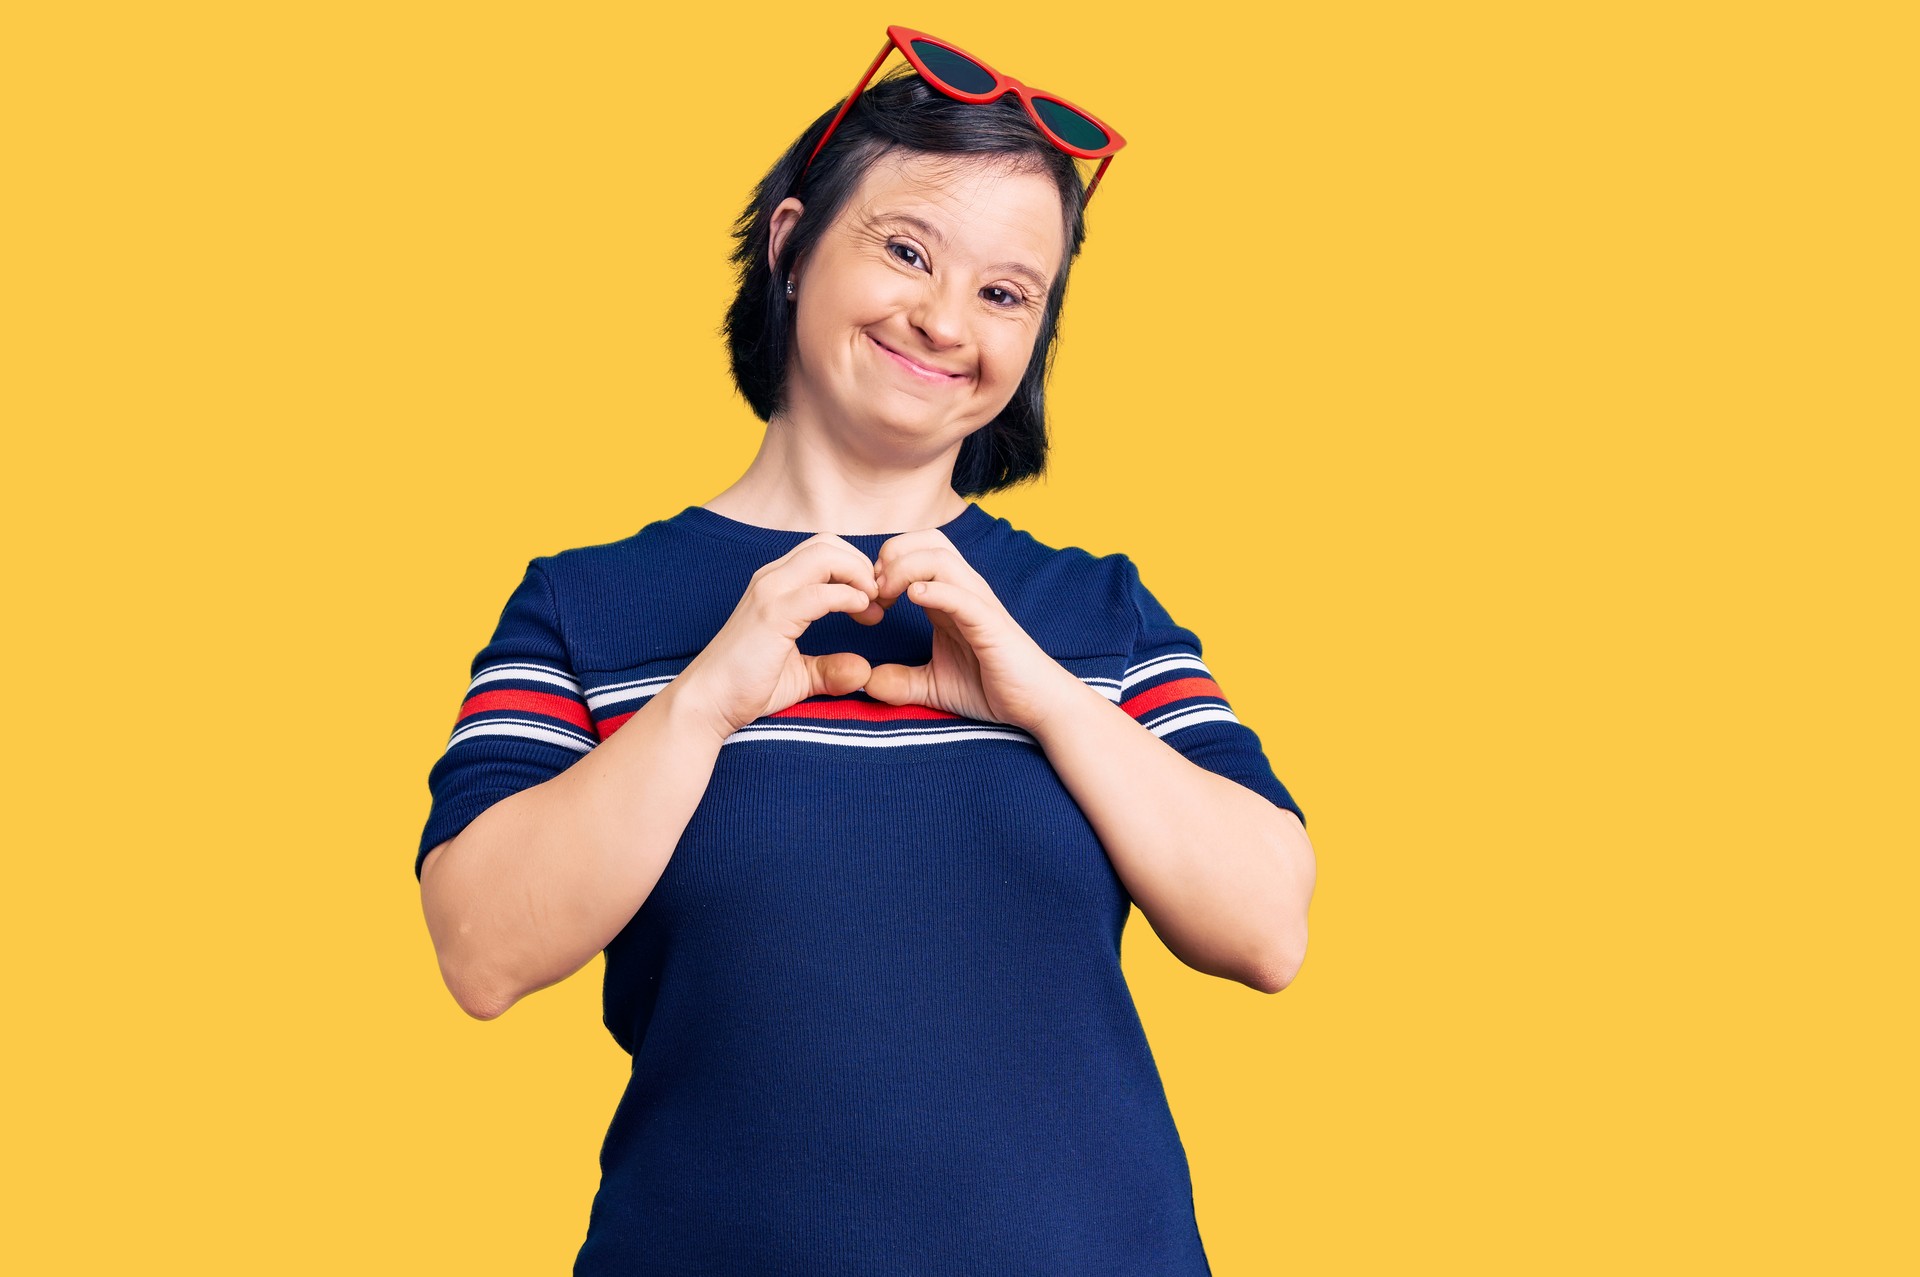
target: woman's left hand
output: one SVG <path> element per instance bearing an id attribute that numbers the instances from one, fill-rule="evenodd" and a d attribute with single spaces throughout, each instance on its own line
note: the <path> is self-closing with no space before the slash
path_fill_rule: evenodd
<path id="1" fill-rule="evenodd" d="M 873 667 L 864 690 L 875 699 L 891 705 L 920 704 L 976 720 L 996 722 L 1031 730 L 1060 698 L 1087 687 L 1044 651 L 1012 617 L 984 579 L 938 529 L 902 533 L 882 544 L 877 561 L 880 607 L 889 607 L 903 595 L 925 610 L 934 628 L 931 661 L 926 665 L 881 664 Z"/>

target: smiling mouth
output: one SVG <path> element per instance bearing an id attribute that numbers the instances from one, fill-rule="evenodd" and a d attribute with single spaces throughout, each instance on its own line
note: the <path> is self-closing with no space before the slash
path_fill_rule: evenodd
<path id="1" fill-rule="evenodd" d="M 869 340 L 892 361 L 904 369 L 927 381 L 945 383 L 961 379 L 961 374 L 950 374 L 927 368 L 893 350 L 869 334 Z"/>

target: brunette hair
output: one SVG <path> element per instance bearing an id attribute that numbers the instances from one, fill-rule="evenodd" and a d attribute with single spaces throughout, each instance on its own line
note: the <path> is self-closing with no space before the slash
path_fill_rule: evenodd
<path id="1" fill-rule="evenodd" d="M 1073 161 L 1042 133 L 1011 93 L 987 105 L 960 102 L 930 87 L 908 66 L 870 82 L 809 168 L 806 162 L 840 108 L 838 101 L 811 124 L 762 178 L 731 232 L 737 242 L 730 256 L 738 273 L 738 287 L 721 329 L 729 345 L 732 376 L 741 394 L 761 421 L 769 421 L 783 406 L 786 372 L 795 337 L 795 308 L 784 292 L 787 274 L 825 234 L 870 169 L 886 157 L 906 151 L 961 166 L 987 159 L 1012 171 L 1036 171 L 1052 178 L 1059 190 L 1067 253 L 1048 295 L 1031 359 L 1016 391 L 999 415 L 963 440 L 951 481 L 956 493 L 973 499 L 1044 474 L 1047 450 L 1045 390 L 1058 341 L 1060 313 L 1071 269 L 1086 236 L 1082 205 L 1085 184 Z M 805 210 L 783 244 L 783 264 L 777 277 L 767 260 L 772 211 L 789 196 L 804 200 Z"/>

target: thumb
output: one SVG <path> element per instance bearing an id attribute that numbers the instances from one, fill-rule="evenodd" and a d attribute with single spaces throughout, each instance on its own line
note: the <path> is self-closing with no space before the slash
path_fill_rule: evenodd
<path id="1" fill-rule="evenodd" d="M 849 651 L 815 656 L 802 654 L 810 676 L 808 696 L 827 695 L 839 696 L 861 689 L 867 682 L 872 667 L 865 658 Z"/>
<path id="2" fill-rule="evenodd" d="M 928 665 L 910 666 L 902 664 L 884 664 L 872 669 L 865 683 L 865 690 L 869 696 L 889 705 L 928 704 Z"/>

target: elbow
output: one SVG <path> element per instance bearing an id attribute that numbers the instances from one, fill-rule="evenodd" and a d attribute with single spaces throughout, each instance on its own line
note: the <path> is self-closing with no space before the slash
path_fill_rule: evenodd
<path id="1" fill-rule="evenodd" d="M 472 934 L 466 926 L 445 928 L 453 934 L 436 937 L 436 955 L 443 983 L 462 1011 L 475 1020 L 488 1021 L 498 1018 L 519 1000 L 520 991 L 509 988 L 507 976 L 498 963 L 489 960 L 495 948 L 483 938 Z"/>
<path id="2" fill-rule="evenodd" d="M 1307 944 L 1306 927 L 1300 926 L 1293 937 L 1257 969 L 1256 977 L 1248 983 L 1261 992 L 1272 994 L 1282 991 L 1293 982 L 1304 963 Z"/>
<path id="3" fill-rule="evenodd" d="M 485 1022 L 495 1019 L 504 1013 L 512 1003 L 501 1000 L 477 1001 L 468 1000 L 459 1002 L 461 1009 L 474 1019 Z"/>
<path id="4" fill-rule="evenodd" d="M 473 1019 L 486 1021 L 500 1017 L 517 999 L 502 994 L 491 974 L 473 959 L 486 948 L 475 944 L 468 924 L 462 921 L 458 904 L 448 894 L 453 888 L 445 881 L 439 865 L 444 853 L 456 838 L 433 849 L 423 862 L 420 879 L 423 908 L 443 983 L 459 1007 Z"/>
<path id="5" fill-rule="evenodd" d="M 506 992 L 497 965 L 486 961 L 490 947 L 483 938 L 473 935 L 467 926 L 443 921 L 432 929 L 437 963 L 443 983 L 461 1010 L 474 1019 L 484 1021 L 496 1019 L 512 1006 L 518 998 Z"/>
<path id="6" fill-rule="evenodd" d="M 1279 993 L 1292 983 L 1304 963 L 1308 940 L 1308 910 L 1314 891 L 1317 869 L 1312 847 L 1296 814 L 1282 811 L 1283 826 L 1287 834 L 1284 848 L 1278 859 L 1285 876 L 1286 903 L 1281 910 L 1285 923 L 1270 939 L 1251 986 L 1268 993 Z"/>
<path id="7" fill-rule="evenodd" d="M 442 974 L 445 984 L 459 1007 L 471 1018 L 482 1021 L 495 1020 L 512 1006 L 515 999 L 503 996 L 485 984 L 450 969 L 443 962 Z"/>

